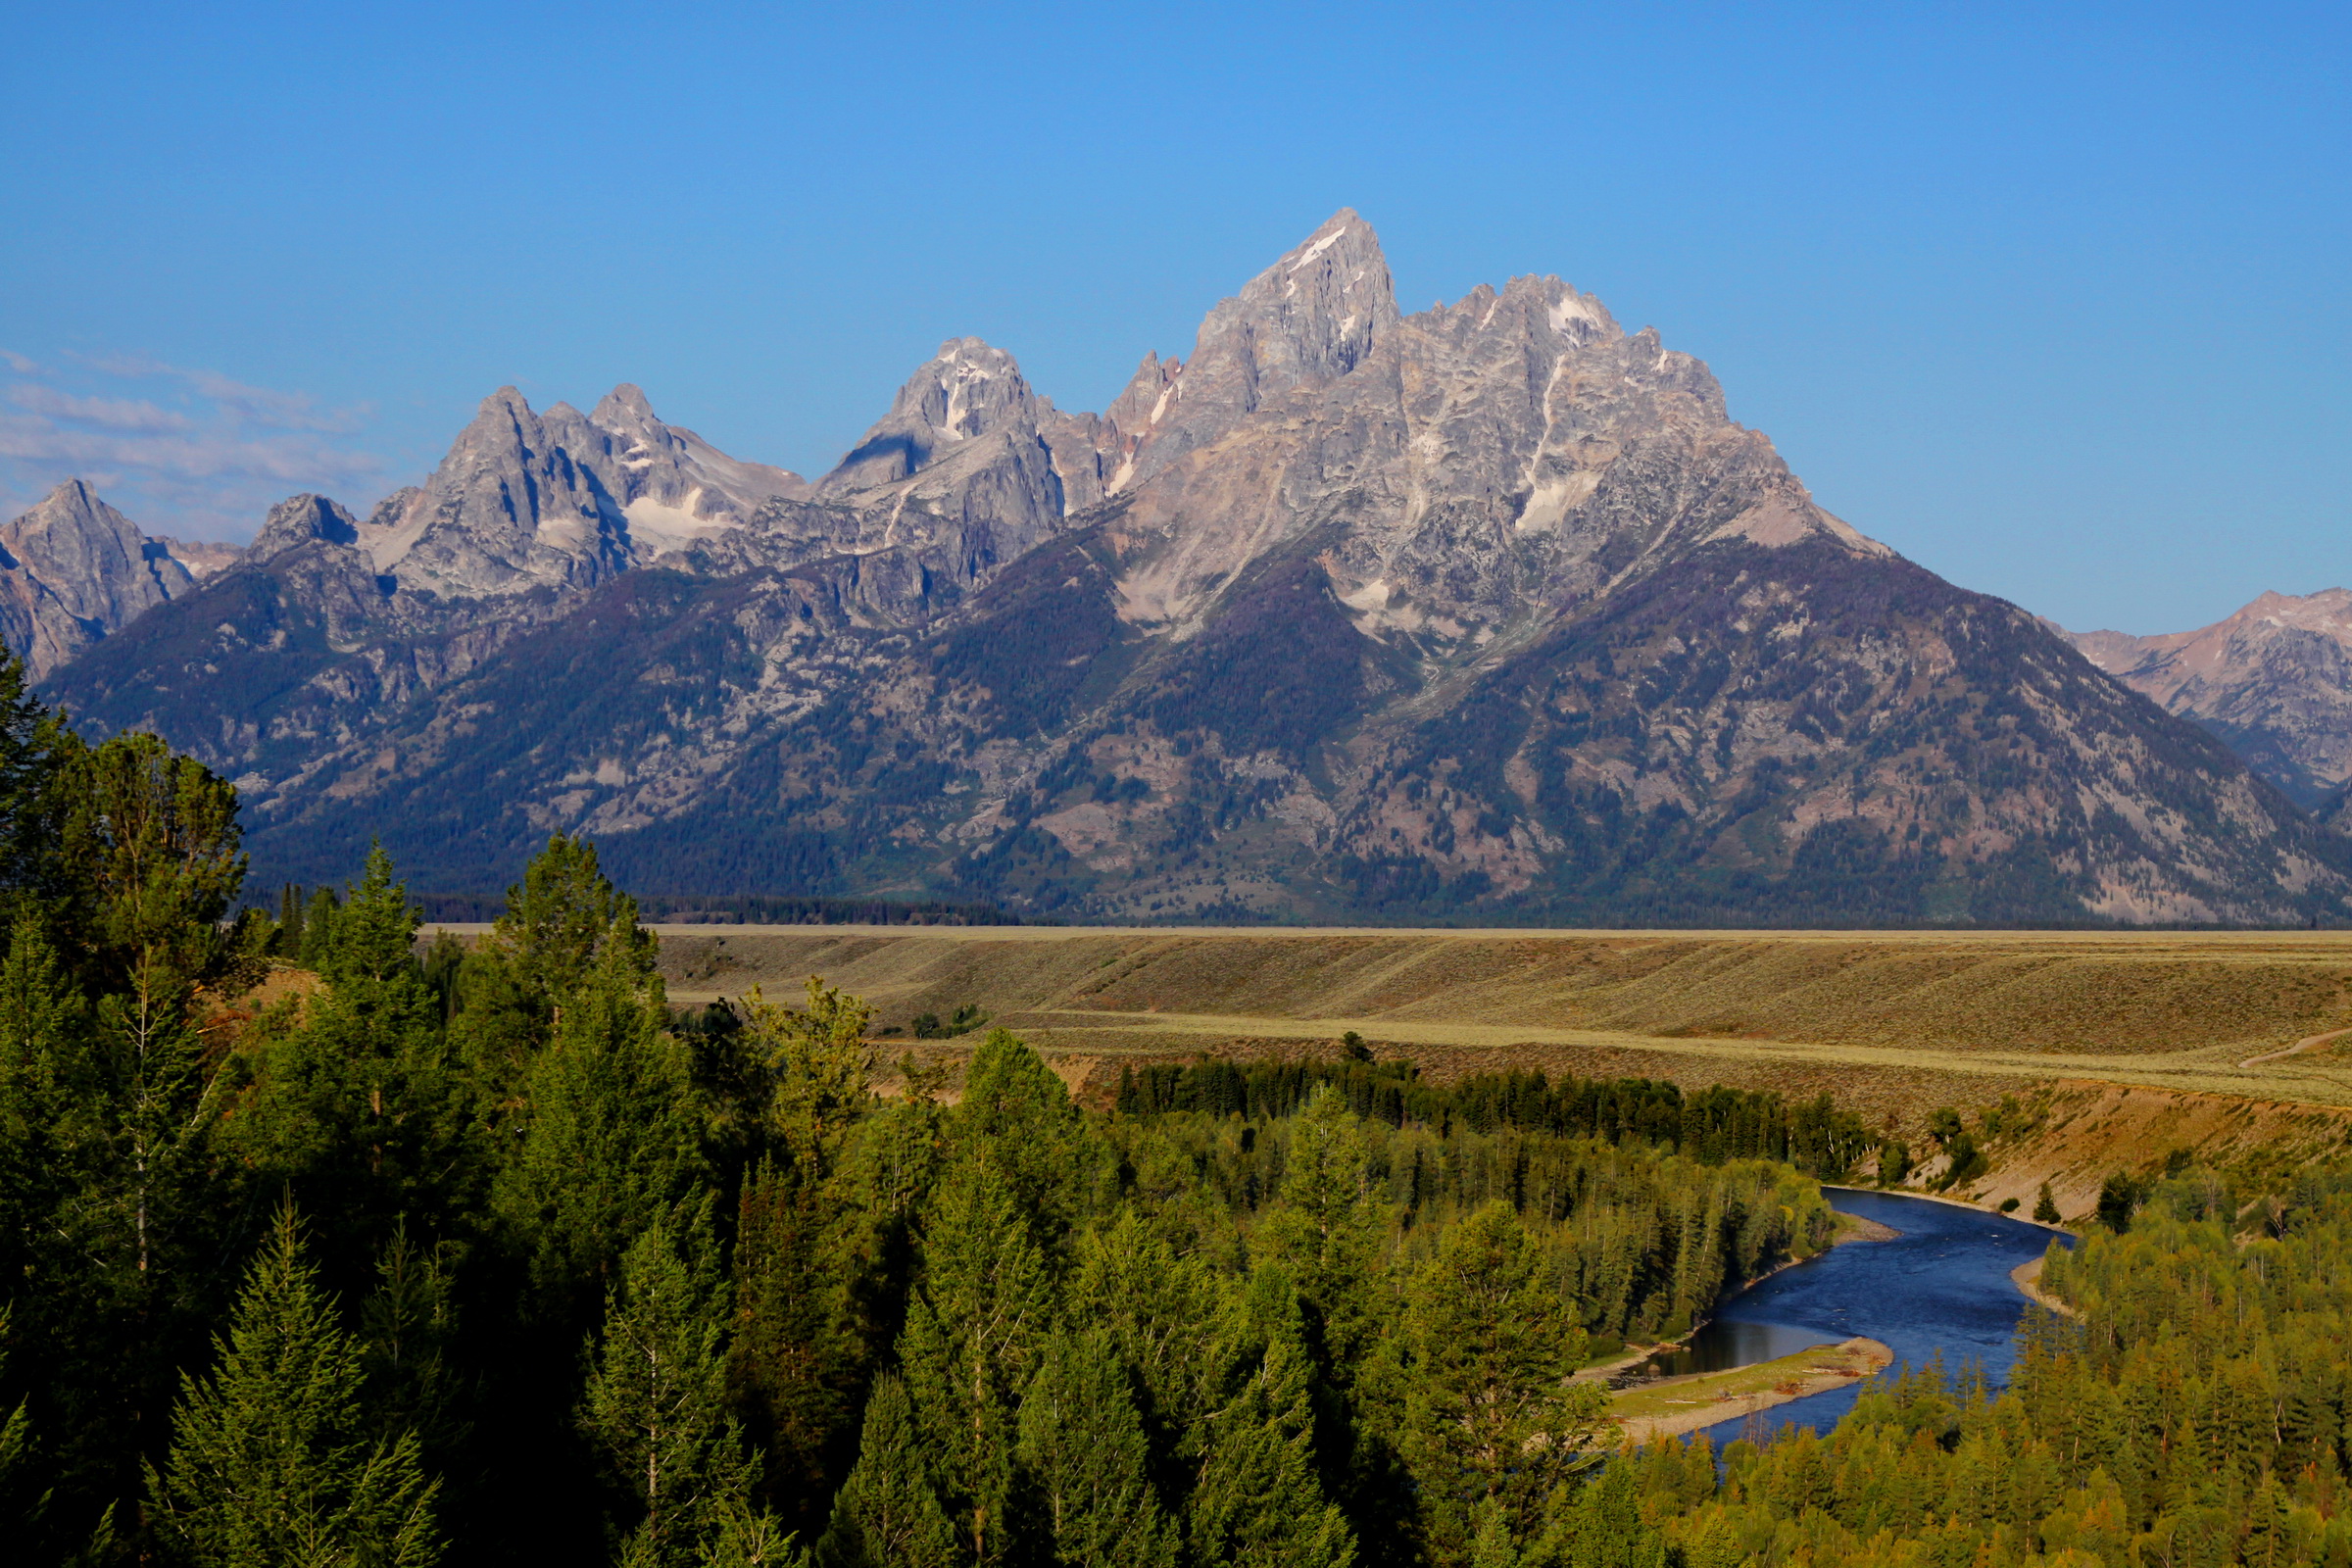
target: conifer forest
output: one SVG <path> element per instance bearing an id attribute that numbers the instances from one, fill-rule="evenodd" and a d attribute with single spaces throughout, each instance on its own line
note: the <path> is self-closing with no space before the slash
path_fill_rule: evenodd
<path id="1" fill-rule="evenodd" d="M 1436 1088 L 1395 1060 L 1146 1068 L 1090 1110 L 1019 1037 L 989 1032 L 958 1076 L 879 1060 L 861 1002 L 812 979 L 804 996 L 673 1010 L 656 969 L 656 941 L 584 841 L 551 839 L 480 942 L 423 945 L 397 868 L 378 849 L 340 890 L 264 909 L 247 903 L 233 788 L 146 734 L 88 743 L 30 699 L 13 665 L 0 676 L 0 855 L 9 928 L 0 996 L 0 1508 L 10 1562 L 239 1568 L 610 1563 L 648 1568 L 1259 1565 L 1263 1568 L 1727 1568 L 1734 1564 L 2352 1564 L 2352 1169 L 2313 1167 L 2281 1195 L 2191 1167 L 2125 1200 L 2044 1277 L 2075 1315 L 2030 1311 L 2017 1374 L 1997 1392 L 1964 1368 L 1912 1367 L 1874 1381 L 1832 1435 L 1623 1447 L 1586 1365 L 1690 1329 L 1726 1292 L 1830 1245 L 1835 1221 L 1821 1187 L 1883 1150 L 1852 1114 L 1766 1094 L 1495 1075 Z"/>

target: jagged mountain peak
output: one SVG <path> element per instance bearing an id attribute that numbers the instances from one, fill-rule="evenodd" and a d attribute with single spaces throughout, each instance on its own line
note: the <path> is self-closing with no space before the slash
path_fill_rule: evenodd
<path id="1" fill-rule="evenodd" d="M 1109 487 L 1118 492 L 1148 480 L 1191 452 L 1218 441 L 1271 399 L 1296 388 L 1345 376 L 1364 363 L 1399 319 L 1391 275 L 1375 232 L 1352 209 L 1343 208 L 1295 248 L 1206 314 L 1189 361 L 1147 362 L 1112 412 L 1126 449 Z"/>
<path id="2" fill-rule="evenodd" d="M 288 551 L 316 541 L 339 545 L 358 545 L 361 537 L 360 524 L 350 512 L 331 499 L 313 493 L 302 493 L 275 504 L 270 510 L 264 524 L 245 557 L 256 564 L 272 560 Z"/>
<path id="3" fill-rule="evenodd" d="M 994 432 L 1018 429 L 1034 434 L 1038 419 L 1051 409 L 1026 382 L 1012 354 L 970 336 L 945 340 L 936 355 L 915 370 L 895 395 L 889 414 L 869 428 L 834 470 L 817 483 L 827 494 L 849 494 L 904 481 L 932 464 L 948 450 Z"/>
<path id="4" fill-rule="evenodd" d="M 609 429 L 622 430 L 660 423 L 644 391 L 634 383 L 623 382 L 617 384 L 595 405 L 588 416 L 592 421 Z"/>
<path id="5" fill-rule="evenodd" d="M 162 540 L 152 540 L 77 475 L 62 481 L 39 503 L 0 528 L 0 637 L 37 678 L 128 622 L 151 607 L 194 590 L 195 576 Z"/>

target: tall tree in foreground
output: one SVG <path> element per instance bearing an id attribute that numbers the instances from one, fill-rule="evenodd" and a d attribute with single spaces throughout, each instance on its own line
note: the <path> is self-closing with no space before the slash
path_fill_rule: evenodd
<path id="1" fill-rule="evenodd" d="M 940 1499 L 925 1441 L 904 1383 L 892 1374 L 878 1379 L 866 1402 L 858 1459 L 834 1499 L 831 1522 L 817 1548 L 822 1568 L 949 1568 L 959 1561 L 955 1533 Z"/>
<path id="2" fill-rule="evenodd" d="M 926 1276 L 899 1344 L 906 1381 L 956 1518 L 964 1553 L 982 1566 L 1005 1561 L 1016 1546 L 1008 1516 L 1013 1490 L 1016 1406 L 1054 1314 L 1054 1284 L 1045 1253 L 1034 1239 L 1034 1217 L 995 1166 L 967 1150 L 942 1186 L 924 1243 Z"/>
<path id="3" fill-rule="evenodd" d="M 1317 1476 L 1310 1393 L 1311 1373 L 1296 1292 L 1278 1270 L 1262 1267 L 1251 1277 L 1245 1297 L 1233 1305 L 1227 1325 L 1237 1369 L 1223 1403 L 1207 1415 L 1195 1486 L 1186 1508 L 1191 1561 L 1248 1568 L 1350 1568 L 1356 1559 L 1354 1538 L 1339 1506 L 1329 1500 Z"/>
<path id="4" fill-rule="evenodd" d="M 747 1502 L 756 1474 L 739 1428 L 726 1407 L 723 1350 L 729 1304 L 705 1211 L 683 1221 L 660 1221 L 639 1237 L 624 1258 L 579 1418 L 626 1503 L 616 1514 L 622 1562 L 630 1568 L 681 1568 L 699 1561 Z"/>
<path id="5" fill-rule="evenodd" d="M 159 1532 L 199 1568 L 312 1568 L 347 1564 L 386 1568 L 427 1568 L 441 1556 L 432 1514 L 437 1483 L 425 1479 L 413 1434 L 370 1438 L 360 1348 L 335 1324 L 333 1302 L 321 1293 L 303 1252 L 296 1217 L 288 1204 L 256 1260 L 210 1377 L 185 1377 L 166 1469 L 148 1476 Z"/>
<path id="6" fill-rule="evenodd" d="M 1551 1493 L 1591 1464 L 1590 1446 L 1604 1423 L 1605 1396 L 1597 1387 L 1566 1381 L 1582 1358 L 1585 1336 L 1543 1267 L 1540 1250 L 1508 1203 L 1495 1200 L 1446 1230 L 1436 1256 L 1413 1282 L 1406 1325 L 1410 1353 L 1407 1451 L 1423 1500 L 1430 1541 L 1442 1557 L 1465 1556 L 1479 1529 L 1481 1507 L 1497 1498 L 1516 1540 L 1536 1534 Z"/>
<path id="7" fill-rule="evenodd" d="M 1173 1568 L 1177 1539 L 1152 1489 L 1147 1437 L 1108 1333 L 1060 1334 L 1046 1344 L 1019 1415 L 1019 1456 L 1037 1498 L 1054 1562 L 1063 1568 Z"/>

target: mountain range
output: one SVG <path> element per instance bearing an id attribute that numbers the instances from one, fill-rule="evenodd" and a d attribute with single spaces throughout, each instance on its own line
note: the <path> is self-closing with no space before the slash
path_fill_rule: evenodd
<path id="1" fill-rule="evenodd" d="M 589 832 L 627 883 L 650 894 L 844 894 L 968 898 L 1077 919 L 1644 923 L 2310 921 L 2352 913 L 2352 843 L 2308 814 L 2322 784 L 2232 753 L 2227 723 L 2141 671 L 2166 654 L 2063 633 L 2009 604 L 1945 583 L 1821 509 L 1762 434 L 1734 422 L 1708 368 L 1556 278 L 1528 276 L 1406 317 L 1371 227 L 1344 210 L 1204 318 L 1189 359 L 1148 357 L 1103 414 L 1067 414 L 1030 387 L 1010 355 L 971 337 L 945 342 L 835 469 L 814 479 L 726 457 L 621 385 L 586 413 L 494 392 L 429 478 L 361 516 L 318 495 L 282 502 L 242 556 L 207 573 L 130 529 L 115 619 L 26 642 L 47 691 L 93 727 L 151 726 L 237 780 L 259 871 L 299 882 L 338 879 L 379 836 L 424 891 L 493 891 L 550 830 Z"/>

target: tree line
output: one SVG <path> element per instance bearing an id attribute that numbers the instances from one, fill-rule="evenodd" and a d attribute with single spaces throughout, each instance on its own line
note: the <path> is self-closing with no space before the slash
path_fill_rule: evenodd
<path id="1" fill-rule="evenodd" d="M 1784 1161 L 1825 1181 L 1843 1181 L 1863 1158 L 1886 1146 L 1853 1111 L 1838 1106 L 1828 1094 L 1796 1102 L 1774 1091 L 1741 1091 L 1719 1085 L 1689 1094 L 1671 1080 L 1550 1078 L 1543 1071 L 1470 1075 L 1450 1085 L 1428 1084 L 1407 1058 L 1377 1059 L 1351 1031 L 1342 1059 L 1240 1063 L 1206 1056 L 1193 1063 L 1122 1068 L 1115 1104 L 1128 1114 L 1180 1109 L 1256 1117 L 1289 1115 L 1327 1086 L 1358 1116 L 1399 1127 L 1410 1121 L 1444 1130 L 1458 1124 L 1482 1133 L 1504 1127 L 1611 1142 L 1634 1140 L 1690 1154 L 1706 1164 L 1758 1158 Z"/>

